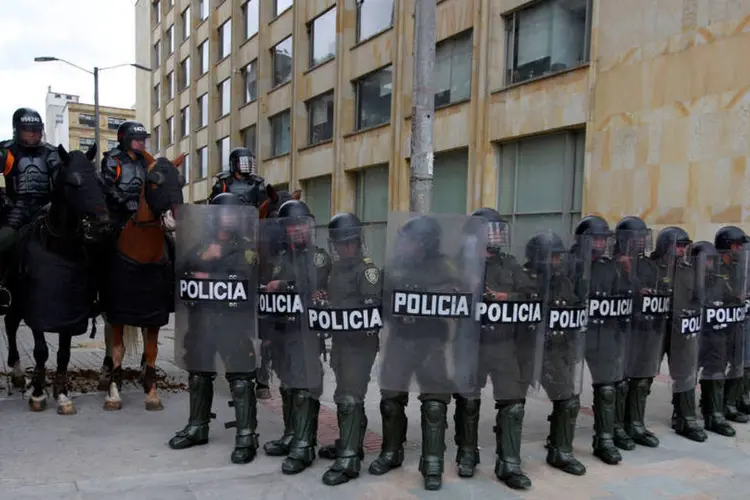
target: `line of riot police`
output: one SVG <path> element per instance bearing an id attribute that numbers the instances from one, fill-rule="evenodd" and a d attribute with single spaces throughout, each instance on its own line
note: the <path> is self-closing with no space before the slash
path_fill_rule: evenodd
<path id="1" fill-rule="evenodd" d="M 610 465 L 622 461 L 620 450 L 658 446 L 659 440 L 645 425 L 646 399 L 667 353 L 674 394 L 673 427 L 677 433 L 698 442 L 707 438 L 696 417 L 695 388 L 700 383 L 705 429 L 725 435 L 735 432 L 727 421 L 746 422 L 749 409 L 745 348 L 748 254 L 746 233 L 731 225 L 717 232 L 715 244 L 692 241 L 683 229 L 672 227 L 659 232 L 653 252 L 651 231 L 638 217 L 623 218 L 612 231 L 602 217 L 586 216 L 577 227 L 570 247 L 550 228 L 539 228 L 518 252 L 511 252 L 511 227 L 494 209 L 482 208 L 469 215 L 390 213 L 386 227 L 384 260 L 375 264 L 365 244 L 378 242 L 373 229 L 349 213 L 336 214 L 317 235 L 315 218 L 303 201 L 284 202 L 275 218 L 259 219 L 257 209 L 231 193 L 221 193 L 208 205 L 185 205 L 177 215 L 177 257 L 176 358 L 190 374 L 190 423 L 169 442 L 176 449 L 207 443 L 215 372 L 224 371 L 232 389 L 237 435 L 232 461 L 247 464 L 259 450 L 254 382 L 260 365 L 259 338 L 270 341 L 270 363 L 279 378 L 284 429 L 281 436 L 262 445 L 266 455 L 284 457 L 281 472 L 292 475 L 306 470 L 316 458 L 317 430 L 324 371 L 320 360 L 320 335 L 331 335 L 331 366 L 336 378 L 335 399 L 340 436 L 334 444 L 317 449 L 317 456 L 334 461 L 323 477 L 324 484 L 337 485 L 359 477 L 368 422 L 364 405 L 373 367 L 377 365 L 383 438 L 381 452 L 369 466 L 370 474 L 381 475 L 403 464 L 407 429 L 406 407 L 412 392 L 421 402 L 421 454 L 419 468 L 428 491 L 442 487 L 448 406 L 455 399 L 454 434 L 458 475 L 471 478 L 479 463 L 478 433 L 481 393 L 490 377 L 495 405 L 495 476 L 513 489 L 528 489 L 532 483 L 521 467 L 521 437 L 528 393 L 543 389 L 552 404 L 546 459 L 549 465 L 571 474 L 584 475 L 587 469 L 572 453 L 585 369 L 588 364 L 594 393 L 593 455 Z"/>

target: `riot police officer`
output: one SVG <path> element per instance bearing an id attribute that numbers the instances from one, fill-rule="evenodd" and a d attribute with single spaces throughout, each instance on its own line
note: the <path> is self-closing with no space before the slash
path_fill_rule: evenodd
<path id="1" fill-rule="evenodd" d="M 363 443 L 367 427 L 364 403 L 371 372 L 378 348 L 378 328 L 366 329 L 373 324 L 364 324 L 358 331 L 332 331 L 331 366 L 336 377 L 334 400 L 337 406 L 339 438 L 333 446 L 321 448 L 318 455 L 322 458 L 331 458 L 336 460 L 322 478 L 324 484 L 331 485 L 342 484 L 358 476 L 364 452 Z M 340 213 L 333 216 L 328 225 L 329 250 L 333 259 L 327 290 L 325 306 L 335 309 L 337 314 L 348 314 L 361 308 L 380 308 L 382 284 L 380 271 L 369 257 L 365 256 L 363 230 L 360 220 L 353 213 Z"/>
<path id="2" fill-rule="evenodd" d="M 243 290 L 244 303 L 218 300 L 196 304 L 188 314 L 186 331 L 177 333 L 184 343 L 184 354 L 180 362 L 189 372 L 190 411 L 188 424 L 169 441 L 169 447 L 178 450 L 208 443 L 215 374 L 214 359 L 217 351 L 223 361 L 232 397 L 236 420 L 233 424 L 236 428 L 235 447 L 231 455 L 231 462 L 238 464 L 250 463 L 255 457 L 258 448 L 257 421 L 257 406 L 253 384 L 255 365 L 255 354 L 251 336 L 255 326 L 246 324 L 255 318 L 255 286 L 248 290 Z M 214 197 L 211 204 L 222 207 L 217 211 L 211 211 L 208 219 L 191 219 L 189 209 L 202 207 L 188 206 L 184 220 L 191 221 L 201 226 L 209 226 L 211 235 L 188 252 L 183 262 L 180 258 L 178 271 L 183 280 L 202 280 L 203 285 L 213 280 L 222 283 L 225 293 L 231 283 L 249 288 L 257 280 L 258 260 L 252 233 L 237 206 L 242 205 L 241 200 L 230 192 Z M 197 232 L 204 228 L 190 226 L 190 221 L 182 231 Z M 242 278 L 230 281 L 229 276 Z"/>
<path id="3" fill-rule="evenodd" d="M 22 107 L 16 110 L 12 117 L 13 139 L 0 142 L 0 166 L 6 179 L 4 192 L 0 191 L 0 196 L 4 208 L 0 225 L 0 253 L 7 251 L 16 243 L 18 230 L 29 223 L 42 207 L 49 202 L 54 178 L 61 164 L 57 149 L 43 140 L 44 124 L 39 113 L 31 108 Z"/>
<path id="4" fill-rule="evenodd" d="M 284 433 L 281 439 L 264 444 L 264 451 L 271 456 L 287 455 L 282 465 L 282 474 L 297 474 L 309 467 L 315 459 L 315 447 L 317 443 L 317 425 L 320 406 L 319 398 L 322 393 L 323 375 L 317 338 L 309 330 L 305 310 L 302 314 L 287 315 L 277 320 L 272 334 L 273 364 L 276 368 L 281 384 L 285 419 Z M 285 202 L 278 210 L 278 221 L 274 220 L 283 230 L 281 243 L 269 242 L 279 247 L 272 257 L 269 280 L 263 287 L 268 294 L 280 292 L 299 297 L 305 308 L 309 307 L 313 298 L 326 289 L 331 266 L 330 256 L 324 250 L 316 246 L 313 239 L 313 215 L 306 204 L 302 201 L 293 200 Z"/>
<path id="5" fill-rule="evenodd" d="M 521 469 L 520 446 L 527 391 L 532 382 L 535 346 L 537 341 L 535 333 L 540 330 L 532 318 L 524 318 L 513 324 L 494 324 L 489 320 L 484 322 L 481 328 L 479 367 L 477 393 L 469 395 L 455 394 L 456 404 L 454 416 L 458 472 L 460 477 L 472 477 L 479 462 L 478 431 L 481 398 L 480 391 L 485 387 L 488 376 L 492 379 L 493 395 L 497 412 L 495 420 L 496 451 L 495 476 L 513 489 L 527 489 L 531 487 L 531 482 Z M 484 301 L 487 308 L 504 303 L 513 307 L 525 304 L 535 295 L 535 287 L 514 256 L 509 253 L 510 240 L 508 224 L 495 209 L 484 207 L 474 211 L 470 215 L 486 219 L 488 232 L 484 283 L 485 291 Z"/>
<path id="6" fill-rule="evenodd" d="M 254 154 L 248 149 L 244 147 L 236 147 L 229 154 L 229 171 L 219 173 L 212 188 L 209 200 L 222 193 L 228 192 L 236 195 L 245 203 L 258 207 L 266 199 L 265 182 L 263 178 L 258 175 L 256 160 Z"/>
<path id="7" fill-rule="evenodd" d="M 747 276 L 749 262 L 745 262 L 746 246 L 750 240 L 743 230 L 735 226 L 726 226 L 716 231 L 714 243 L 716 250 L 721 253 L 720 274 L 726 276 Z M 725 415 L 728 420 L 738 423 L 747 423 L 750 419 L 747 414 L 750 410 L 747 404 L 743 404 L 743 394 L 747 399 L 747 392 L 750 388 L 744 388 L 743 377 L 727 377 L 724 390 L 725 408 Z M 744 280 L 740 283 L 731 283 L 734 291 L 740 295 L 742 300 L 747 300 Z M 746 380 L 750 372 L 750 359 L 744 358 L 743 374 Z M 747 325 L 746 321 L 740 326 L 743 330 L 743 343 L 748 342 L 744 331 Z M 734 349 L 733 345 L 728 345 L 728 349 Z M 743 356 L 746 352 L 747 344 Z"/>

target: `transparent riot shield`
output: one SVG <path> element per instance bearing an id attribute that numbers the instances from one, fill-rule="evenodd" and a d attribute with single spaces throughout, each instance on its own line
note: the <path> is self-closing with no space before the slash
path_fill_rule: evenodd
<path id="1" fill-rule="evenodd" d="M 258 280 L 258 213 L 255 207 L 243 205 L 186 205 L 178 211 L 176 223 L 176 263 L 175 358 L 177 365 L 188 371 L 211 372 L 221 371 L 243 373 L 255 371 L 257 363 L 257 315 L 256 292 Z"/>
<path id="2" fill-rule="evenodd" d="M 580 394 L 582 388 L 585 339 L 587 320 L 587 303 L 591 278 L 591 256 L 585 251 L 578 251 L 575 247 L 570 251 L 565 250 L 558 235 L 544 230 L 535 236 L 527 243 L 525 268 L 535 277 L 537 288 L 544 304 L 544 332 L 542 344 L 537 350 L 541 370 L 536 388 L 542 387 L 550 400 L 564 400 Z M 584 249 L 592 247 L 583 236 L 578 242 L 584 244 Z"/>
<path id="3" fill-rule="evenodd" d="M 260 243 L 265 257 L 264 271 L 258 292 L 258 312 L 262 320 L 264 336 L 271 344 L 272 364 L 283 386 L 292 389 L 317 389 L 322 387 L 322 367 L 320 361 L 320 342 L 317 334 L 309 328 L 308 313 L 314 302 L 323 296 L 330 268 L 330 258 L 327 252 L 315 245 L 315 234 L 314 219 L 307 217 L 261 219 L 260 235 L 269 239 Z"/>
<path id="4" fill-rule="evenodd" d="M 478 308 L 483 290 L 487 233 L 486 220 L 476 217 L 436 214 L 423 215 L 391 212 L 388 216 L 385 272 L 383 288 L 383 313 L 384 327 L 381 333 L 379 376 L 381 389 L 388 391 L 448 394 L 455 393 L 472 393 L 476 391 L 480 328 Z"/>
<path id="5" fill-rule="evenodd" d="M 742 377 L 744 365 L 744 335 L 746 284 L 747 278 L 743 263 L 745 255 L 742 251 L 728 251 L 705 256 L 705 293 L 703 305 L 703 327 L 700 343 L 700 380 L 711 380 L 732 379 Z"/>
<path id="6" fill-rule="evenodd" d="M 674 268 L 672 310 L 672 319 L 667 333 L 669 337 L 668 360 L 673 392 L 678 393 L 694 389 L 697 383 L 698 361 L 703 318 L 703 303 L 706 293 L 706 259 L 689 255 L 676 259 Z"/>

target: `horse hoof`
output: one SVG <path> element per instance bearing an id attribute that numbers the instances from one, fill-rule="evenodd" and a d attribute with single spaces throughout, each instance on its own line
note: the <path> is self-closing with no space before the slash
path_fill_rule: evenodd
<path id="1" fill-rule="evenodd" d="M 47 397 L 36 397 L 32 396 L 29 400 L 29 407 L 31 411 L 35 412 L 39 412 L 44 411 L 47 407 Z"/>
<path id="2" fill-rule="evenodd" d="M 145 407 L 147 411 L 162 411 L 164 408 L 162 402 L 158 399 L 154 400 L 147 400 L 145 403 Z"/>
<path id="3" fill-rule="evenodd" d="M 63 394 L 58 396 L 57 413 L 60 415 L 74 415 L 78 413 L 70 398 Z"/>
<path id="4" fill-rule="evenodd" d="M 104 408 L 104 410 L 109 411 L 114 411 L 121 410 L 122 406 L 122 405 L 121 401 L 105 401 Z"/>

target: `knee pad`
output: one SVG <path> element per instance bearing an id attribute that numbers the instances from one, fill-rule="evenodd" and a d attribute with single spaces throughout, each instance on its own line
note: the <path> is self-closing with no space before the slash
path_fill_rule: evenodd
<path id="1" fill-rule="evenodd" d="M 249 377 L 236 377 L 231 378 L 227 375 L 227 379 L 230 385 L 230 389 L 233 397 L 239 397 L 245 393 L 254 389 L 252 381 Z"/>
<path id="2" fill-rule="evenodd" d="M 381 413 L 384 418 L 392 418 L 398 415 L 403 414 L 406 404 L 400 397 L 396 398 L 381 399 L 380 406 Z"/>
<path id="3" fill-rule="evenodd" d="M 610 385 L 605 385 L 597 388 L 597 390 L 601 396 L 604 403 L 610 404 L 615 402 L 616 392 L 614 386 Z"/>
<path id="4" fill-rule="evenodd" d="M 479 415 L 481 400 L 479 399 L 472 399 L 461 397 L 456 397 L 456 407 L 462 409 L 466 415 L 470 417 L 474 417 Z"/>
<path id="5" fill-rule="evenodd" d="M 574 396 L 570 398 L 560 402 L 560 407 L 563 412 L 567 414 L 571 417 L 574 417 L 578 415 L 580 408 L 580 401 L 579 396 Z"/>
<path id="6" fill-rule="evenodd" d="M 349 394 L 344 394 L 346 395 L 341 395 L 337 397 L 335 402 L 339 406 L 344 407 L 348 407 L 357 405 L 362 403 L 362 400 L 354 396 Z"/>
<path id="7" fill-rule="evenodd" d="M 438 424 L 444 421 L 447 411 L 447 405 L 441 401 L 429 400 L 423 402 L 421 408 L 422 414 L 429 423 Z"/>

